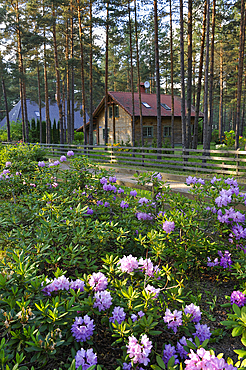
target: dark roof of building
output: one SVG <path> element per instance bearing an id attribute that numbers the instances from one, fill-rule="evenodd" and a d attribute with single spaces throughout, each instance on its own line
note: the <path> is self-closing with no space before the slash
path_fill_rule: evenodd
<path id="1" fill-rule="evenodd" d="M 142 115 L 146 117 L 157 117 L 157 103 L 156 94 L 141 93 L 142 109 Z M 109 96 L 114 100 L 131 116 L 133 115 L 132 102 L 132 92 L 108 92 Z M 171 108 L 171 95 L 161 94 L 161 117 L 167 117 L 165 116 L 171 117 L 172 113 Z M 181 116 L 181 98 L 174 95 L 174 116 L 179 117 Z M 135 116 L 140 116 L 139 101 L 139 94 L 134 92 L 134 106 Z M 94 112 L 92 116 L 96 116 L 101 109 L 104 102 L 104 97 Z M 195 116 L 195 107 L 191 105 L 191 116 Z M 199 111 L 199 117 L 203 117 L 203 113 Z"/>
<path id="2" fill-rule="evenodd" d="M 33 118 L 35 121 L 40 118 L 39 117 L 39 107 L 37 103 L 29 100 L 28 98 L 27 101 L 27 111 L 28 119 L 30 122 Z M 17 120 L 21 121 L 22 120 L 21 109 L 21 102 L 19 101 L 13 108 L 9 113 L 9 118 L 10 122 L 15 121 L 13 122 L 17 122 Z M 51 126 L 53 126 L 54 119 L 55 119 L 57 124 L 59 117 L 59 110 L 56 102 L 49 102 L 49 112 L 50 116 Z M 74 128 L 76 129 L 80 127 L 83 125 L 83 118 L 81 115 L 81 111 L 82 107 L 80 106 L 81 107 L 76 106 L 75 108 L 74 119 Z M 45 106 L 44 103 L 41 112 L 42 116 L 42 120 L 45 120 Z M 6 125 L 6 117 L 4 117 L 2 121 L 0 123 L 0 128 Z M 89 116 L 86 112 L 86 117 L 87 121 L 89 120 Z M 65 100 L 65 108 L 66 110 L 67 103 Z"/>

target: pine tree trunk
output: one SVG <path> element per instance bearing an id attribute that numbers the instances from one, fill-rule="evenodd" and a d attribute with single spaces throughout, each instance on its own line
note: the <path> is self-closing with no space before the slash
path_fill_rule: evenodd
<path id="1" fill-rule="evenodd" d="M 222 143 L 223 127 L 223 47 L 222 40 L 220 40 L 220 92 L 219 111 L 219 137 L 220 143 Z"/>
<path id="2" fill-rule="evenodd" d="M 213 0 L 212 22 L 211 43 L 211 61 L 210 66 L 209 87 L 209 100 L 208 121 L 208 138 L 207 149 L 210 149 L 211 137 L 212 137 L 213 117 L 213 89 L 214 69 L 214 45 L 215 29 L 215 25 L 216 5 L 216 0 Z"/>
<path id="3" fill-rule="evenodd" d="M 109 35 L 109 15 L 108 4 L 107 2 L 107 6 L 106 25 L 106 41 L 105 60 L 105 132 L 105 145 L 107 145 L 108 141 L 108 53 Z"/>
<path id="4" fill-rule="evenodd" d="M 191 140 L 191 108 L 192 88 L 192 0 L 188 0 L 188 69 L 187 90 L 187 109 L 186 130 L 186 146 L 187 150 L 190 146 Z"/>
<path id="5" fill-rule="evenodd" d="M 66 44 L 65 49 L 66 69 L 66 87 L 67 103 L 67 107 L 66 112 L 67 110 L 67 140 L 70 145 L 72 141 L 71 136 L 71 122 L 70 105 L 71 107 L 70 100 L 70 74 L 69 55 L 69 29 L 68 25 L 69 21 L 67 19 L 66 26 Z"/>
<path id="6" fill-rule="evenodd" d="M 71 126 L 70 133 L 70 137 L 72 142 L 74 139 L 74 115 L 75 113 L 74 108 L 75 104 L 74 93 L 74 64 L 73 60 L 74 56 L 74 37 L 73 32 L 74 34 L 73 23 L 73 2 L 74 1 L 70 0 L 70 58 L 72 62 L 71 67 L 71 111 L 70 126 Z"/>
<path id="7" fill-rule="evenodd" d="M 246 98 L 246 94 L 245 90 L 246 80 L 244 82 L 244 86 L 243 93 L 244 91 L 243 97 L 243 101 L 242 114 L 240 127 L 239 134 L 241 136 L 243 136 L 244 129 L 244 125 L 245 111 Z"/>
<path id="8" fill-rule="evenodd" d="M 41 94 L 40 77 L 40 73 L 38 57 L 38 51 L 36 48 L 37 65 L 37 70 L 38 88 L 38 96 L 39 114 L 39 119 L 40 135 L 39 140 L 41 144 L 42 142 L 42 116 L 41 105 L 42 107 Z"/>
<path id="9" fill-rule="evenodd" d="M 57 103 L 59 111 L 60 130 L 60 144 L 64 144 L 64 133 L 63 120 L 62 105 L 60 89 L 60 74 L 59 69 L 58 54 L 57 50 L 56 31 L 56 20 L 55 16 L 56 16 L 54 8 L 54 5 L 52 5 L 52 12 L 53 20 L 52 31 L 53 35 L 54 53 L 55 66 L 56 78 L 56 93 Z"/>
<path id="10" fill-rule="evenodd" d="M 89 9 L 90 22 L 89 29 L 90 49 L 90 57 L 89 66 L 90 74 L 89 79 L 90 99 L 90 110 L 89 133 L 89 145 L 93 145 L 93 67 L 92 63 L 93 59 L 93 48 L 92 44 L 93 40 L 92 35 L 92 0 L 90 0 Z"/>
<path id="11" fill-rule="evenodd" d="M 174 95 L 173 76 L 173 40 L 172 21 L 172 0 L 169 1 L 170 7 L 170 50 L 171 68 L 171 110 L 172 114 L 171 119 L 171 145 L 173 149 L 174 147 Z"/>
<path id="12" fill-rule="evenodd" d="M 43 31 L 44 39 L 44 46 L 43 44 L 44 50 L 44 76 L 45 94 L 45 112 L 46 130 L 46 142 L 48 145 L 51 141 L 51 132 L 49 110 L 49 101 L 48 84 L 47 71 L 46 52 L 45 32 L 45 26 L 44 28 L 44 33 Z M 42 133 L 42 122 L 40 122 L 40 130 Z"/>
<path id="13" fill-rule="evenodd" d="M 142 148 L 144 146 L 143 127 L 142 107 L 141 96 L 141 91 L 140 82 L 141 84 L 140 76 L 139 57 L 138 38 L 137 16 L 136 4 L 136 0 L 134 0 L 134 6 L 135 24 L 135 35 L 136 51 L 137 67 L 138 85 L 139 106 L 140 122 L 140 128 L 141 144 Z M 158 39 L 157 41 L 157 48 L 158 46 Z"/>
<path id="14" fill-rule="evenodd" d="M 66 143 L 67 139 L 67 133 L 66 135 L 67 131 L 66 121 L 65 112 L 66 112 L 65 105 L 65 83 L 63 79 L 62 84 L 62 97 L 63 113 L 63 118 L 64 134 L 64 143 Z"/>
<path id="15" fill-rule="evenodd" d="M 160 84 L 159 63 L 159 57 L 158 36 L 158 25 L 157 4 L 157 0 L 154 0 L 154 23 L 155 43 L 155 60 L 156 80 L 156 89 L 157 109 L 157 147 L 160 148 L 162 147 L 162 134 L 161 115 L 160 94 Z"/>
<path id="16" fill-rule="evenodd" d="M 207 0 L 207 15 L 206 36 L 206 54 L 205 69 L 204 90 L 204 116 L 203 141 L 203 149 L 208 149 L 208 96 L 209 68 L 209 40 L 210 10 L 210 0 Z"/>
<path id="17" fill-rule="evenodd" d="M 130 1 L 128 0 L 128 6 L 129 24 L 129 34 L 130 52 L 130 56 L 131 74 L 131 86 L 132 104 L 132 145 L 135 146 L 135 110 L 134 91 L 133 70 L 133 60 L 132 36 L 131 18 L 131 14 Z"/>
<path id="18" fill-rule="evenodd" d="M 86 112 L 85 93 L 85 86 L 84 67 L 84 53 L 83 40 L 82 21 L 81 17 L 80 0 L 77 0 L 77 8 L 79 27 L 80 49 L 80 53 L 81 71 L 81 75 L 82 95 L 82 103 L 83 121 L 84 141 L 84 145 L 87 145 L 87 141 L 86 122 Z"/>
<path id="19" fill-rule="evenodd" d="M 6 119 L 7 133 L 7 139 L 9 143 L 11 140 L 10 128 L 9 113 L 8 109 L 7 96 L 6 92 L 5 83 L 3 75 L 3 73 L 1 73 L 2 77 L 1 75 L 2 83 L 2 87 L 4 99 L 6 115 Z"/>
<path id="20" fill-rule="evenodd" d="M 24 104 L 23 87 L 23 63 L 22 56 L 21 37 L 19 25 L 19 15 L 18 0 L 15 5 L 16 18 L 17 26 L 17 41 L 18 59 L 18 63 L 20 78 L 19 77 L 20 93 L 21 108 L 22 120 L 22 139 L 24 143 L 27 140 L 25 122 Z"/>
<path id="21" fill-rule="evenodd" d="M 180 0 L 180 65 L 181 85 L 181 112 L 182 132 L 182 146 L 184 150 L 186 147 L 186 121 L 185 102 L 185 92 L 184 71 L 184 32 L 183 28 L 184 24 L 183 19 L 183 0 Z"/>
<path id="22" fill-rule="evenodd" d="M 199 71 L 197 89 L 196 107 L 195 110 L 194 131 L 192 147 L 193 149 L 197 149 L 198 141 L 198 125 L 199 117 L 201 92 L 201 88 L 202 84 L 201 85 L 202 79 L 203 64 L 204 50 L 205 42 L 206 22 L 207 2 L 207 0 L 205 0 L 204 5 L 203 19 L 202 34 L 201 42 L 200 55 Z"/>
<path id="23" fill-rule="evenodd" d="M 242 87 L 243 65 L 244 61 L 244 57 L 245 35 L 245 7 L 246 5 L 245 0 L 241 0 L 241 17 L 240 30 L 239 49 L 239 53 L 238 74 L 237 95 L 236 117 L 235 128 L 235 149 L 239 149 L 239 139 L 240 121 L 241 105 Z"/>

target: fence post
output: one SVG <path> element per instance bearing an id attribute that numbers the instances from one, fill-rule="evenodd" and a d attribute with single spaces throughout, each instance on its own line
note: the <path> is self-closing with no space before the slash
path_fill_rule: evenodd
<path id="1" fill-rule="evenodd" d="M 111 146 L 110 153 L 110 163 L 114 163 L 112 162 L 113 160 L 113 146 Z"/>

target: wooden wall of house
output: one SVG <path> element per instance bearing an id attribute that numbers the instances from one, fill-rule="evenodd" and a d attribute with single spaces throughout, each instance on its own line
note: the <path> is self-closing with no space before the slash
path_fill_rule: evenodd
<path id="1" fill-rule="evenodd" d="M 115 130 L 116 142 L 121 144 L 122 140 L 125 143 L 129 141 L 131 142 L 131 118 L 128 113 L 127 114 L 125 110 L 119 106 L 119 118 L 115 117 Z M 100 113 L 97 119 L 97 122 L 99 126 L 99 144 L 102 145 L 104 144 L 103 134 L 103 130 L 105 127 L 105 117 L 104 108 Z M 108 137 L 108 142 L 113 145 L 113 118 L 108 118 L 108 126 L 109 130 Z"/>
<path id="2" fill-rule="evenodd" d="M 143 126 L 152 126 L 153 128 L 153 136 L 152 138 L 148 138 L 144 137 L 144 141 L 146 142 L 147 141 L 149 145 L 151 145 L 153 140 L 153 138 L 157 138 L 157 122 L 156 117 L 143 117 Z M 181 118 L 179 117 L 175 117 L 174 120 L 174 133 L 175 131 L 174 139 L 174 143 L 177 144 L 181 144 L 182 142 L 182 135 Z M 164 143 L 165 139 L 170 140 L 171 138 L 169 137 L 165 138 L 164 135 L 164 127 L 171 127 L 171 117 L 162 117 L 162 143 Z M 135 126 L 136 128 L 136 140 L 139 145 L 141 141 L 140 138 L 140 130 L 139 117 Z"/>

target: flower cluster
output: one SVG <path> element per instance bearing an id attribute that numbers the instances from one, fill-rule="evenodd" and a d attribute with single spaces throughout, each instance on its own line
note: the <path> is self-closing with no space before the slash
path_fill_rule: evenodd
<path id="1" fill-rule="evenodd" d="M 93 365 L 96 365 L 97 363 L 97 356 L 98 355 L 94 354 L 93 349 L 88 349 L 87 351 L 82 348 L 82 349 L 78 351 L 75 357 L 75 361 L 76 369 L 80 366 L 82 366 L 82 370 L 86 370 Z"/>
<path id="2" fill-rule="evenodd" d="M 46 284 L 47 284 L 42 290 L 45 295 L 49 295 L 50 296 L 52 292 L 63 290 L 65 290 L 74 289 L 72 290 L 80 289 L 80 291 L 83 291 L 84 289 L 84 281 L 78 279 L 75 281 L 71 281 L 70 283 L 68 278 L 66 278 L 63 274 L 63 276 L 56 278 L 55 279 L 51 281 L 48 279 L 46 279 Z"/>
<path id="3" fill-rule="evenodd" d="M 119 306 L 115 307 L 112 313 L 112 317 L 109 318 L 110 323 L 111 322 L 115 322 L 116 321 L 120 324 L 125 320 L 126 314 L 127 313 L 125 313 L 123 308 Z"/>
<path id="4" fill-rule="evenodd" d="M 165 221 L 163 225 L 163 229 L 167 234 L 171 233 L 174 229 L 175 227 L 175 223 L 172 221 Z"/>
<path id="5" fill-rule="evenodd" d="M 138 263 L 137 258 L 132 256 L 133 255 L 128 255 L 130 256 L 125 256 L 118 261 L 118 265 L 120 265 L 120 269 L 123 273 L 124 272 L 130 273 L 133 272 L 135 268 L 136 270 L 138 267 Z"/>
<path id="6" fill-rule="evenodd" d="M 108 284 L 107 278 L 106 277 L 103 273 L 99 272 L 97 273 L 93 273 L 90 279 L 89 280 L 89 285 L 94 289 L 92 290 L 96 291 L 96 292 L 105 290 Z"/>
<path id="7" fill-rule="evenodd" d="M 207 266 L 209 267 L 213 267 L 219 265 L 223 267 L 224 268 L 230 268 L 231 264 L 232 266 L 231 253 L 230 255 L 229 251 L 225 251 L 223 256 L 223 252 L 219 251 L 218 252 L 219 256 L 221 257 L 220 260 L 220 262 L 218 258 L 217 258 L 212 262 L 210 258 L 208 256 L 207 259 L 208 259 Z"/>
<path id="8" fill-rule="evenodd" d="M 190 359 L 185 360 L 185 364 L 186 364 L 185 370 L 204 369 L 228 370 L 237 370 L 235 369 L 237 368 L 232 365 L 227 364 L 223 358 L 220 359 L 214 355 L 213 355 L 208 351 L 207 351 L 203 348 L 199 348 L 196 353 L 191 349 L 191 353 L 188 355 Z"/>
<path id="9" fill-rule="evenodd" d="M 84 318 L 80 317 L 76 317 L 71 329 L 72 334 L 75 338 L 77 342 L 83 342 L 90 338 L 92 335 L 95 327 L 93 319 L 92 319 L 87 315 L 85 315 Z"/>
<path id="10" fill-rule="evenodd" d="M 235 304 L 239 307 L 243 307 L 246 303 L 246 298 L 245 294 L 240 291 L 233 291 L 231 295 L 231 303 L 232 305 Z"/>
<path id="11" fill-rule="evenodd" d="M 144 221 L 146 220 L 151 221 L 153 219 L 153 215 L 152 217 L 151 213 L 148 213 L 138 212 L 137 211 L 136 216 L 138 220 L 142 220 Z"/>
<path id="12" fill-rule="evenodd" d="M 95 293 L 94 297 L 95 301 L 93 307 L 95 308 L 97 307 L 99 311 L 99 312 L 103 311 L 107 309 L 111 306 L 112 302 L 112 298 L 109 292 L 105 290 L 103 291 L 99 291 Z"/>
<path id="13" fill-rule="evenodd" d="M 192 302 L 191 304 L 186 306 L 184 310 L 184 313 L 187 315 L 191 315 L 191 321 L 197 323 L 201 320 L 201 313 L 200 308 L 199 306 L 195 306 Z"/>
<path id="14" fill-rule="evenodd" d="M 188 176 L 188 178 L 186 180 L 186 184 L 189 185 L 194 184 L 198 184 L 205 185 L 205 181 L 202 179 L 201 178 L 197 179 L 196 177 Z"/>
<path id="15" fill-rule="evenodd" d="M 146 366 L 147 366 L 149 361 L 150 361 L 148 357 L 151 352 L 152 344 L 152 343 L 149 339 L 145 333 L 141 338 L 140 343 L 138 341 L 134 336 L 128 337 L 129 341 L 128 345 L 126 345 L 127 348 L 127 352 L 132 360 L 134 364 L 142 364 Z"/>
<path id="16" fill-rule="evenodd" d="M 173 330 L 175 334 L 176 332 L 177 334 L 177 328 L 182 325 L 183 321 L 182 320 L 182 311 L 180 311 L 174 310 L 173 314 L 170 310 L 171 309 L 166 309 L 165 315 L 163 318 L 164 322 L 168 324 L 168 328 Z"/>

